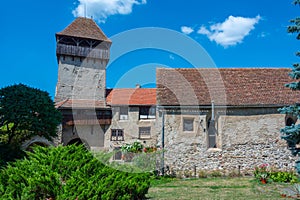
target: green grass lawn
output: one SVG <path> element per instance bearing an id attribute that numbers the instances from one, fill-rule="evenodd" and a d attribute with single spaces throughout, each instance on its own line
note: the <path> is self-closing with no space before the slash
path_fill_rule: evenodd
<path id="1" fill-rule="evenodd" d="M 169 180 L 165 179 L 153 181 L 151 187 L 147 196 L 148 199 L 157 199 L 162 200 L 166 199 L 191 200 L 215 200 L 234 200 L 238 199 L 242 200 L 277 199 L 284 199 L 280 195 L 283 189 L 289 186 L 289 184 L 282 184 L 274 183 L 262 184 L 255 180 L 251 177 L 242 177 L 240 178 L 213 178 L 191 179 L 177 179 Z"/>

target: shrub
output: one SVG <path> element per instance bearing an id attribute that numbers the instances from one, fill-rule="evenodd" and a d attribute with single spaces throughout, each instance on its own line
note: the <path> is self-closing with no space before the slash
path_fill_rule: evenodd
<path id="1" fill-rule="evenodd" d="M 176 178 L 180 178 L 179 179 L 183 178 L 183 172 L 181 171 L 177 171 L 176 176 Z"/>
<path id="2" fill-rule="evenodd" d="M 239 171 L 235 170 L 233 170 L 228 173 L 228 177 L 233 177 L 231 178 L 236 177 L 241 177 L 242 176 Z"/>
<path id="3" fill-rule="evenodd" d="M 144 148 L 142 144 L 139 142 L 137 141 L 132 144 L 124 144 L 121 148 L 122 151 L 124 152 L 128 152 L 135 153 L 142 152 L 143 148 Z"/>
<path id="4" fill-rule="evenodd" d="M 4 144 L 0 143 L 0 168 L 3 167 L 4 167 L 10 162 L 12 162 L 18 159 L 20 159 L 24 158 L 25 154 L 24 151 L 20 150 L 21 149 L 12 145 Z"/>
<path id="5" fill-rule="evenodd" d="M 193 177 L 193 171 L 187 170 L 184 171 L 184 176 L 185 178 L 189 178 Z"/>
<path id="6" fill-rule="evenodd" d="M 260 165 L 255 167 L 254 172 L 255 179 L 256 178 L 260 179 L 260 178 L 262 174 L 266 174 L 269 175 L 270 169 L 269 170 L 269 165 L 267 164 L 262 164 Z"/>
<path id="7" fill-rule="evenodd" d="M 201 178 L 207 178 L 208 177 L 208 173 L 204 170 L 200 170 L 198 173 L 198 177 Z"/>
<path id="8" fill-rule="evenodd" d="M 222 172 L 218 170 L 216 170 L 212 171 L 209 175 L 211 177 L 222 177 L 223 176 Z"/>
<path id="9" fill-rule="evenodd" d="M 105 165 L 98 160 L 82 146 L 71 145 L 64 147 L 60 146 L 56 148 L 35 147 L 33 153 L 28 153 L 28 157 L 23 160 L 19 160 L 14 163 L 10 164 L 5 168 L 0 171 L 0 199 L 44 199 L 48 198 L 63 199 L 121 199 L 140 199 L 144 198 L 150 186 L 150 174 L 147 173 L 133 174 L 116 170 Z"/>
<path id="10" fill-rule="evenodd" d="M 270 172 L 269 174 L 269 178 L 275 182 L 289 182 L 294 183 L 298 182 L 298 178 L 296 174 L 293 172 L 281 171 L 278 171 L 274 172 Z"/>
<path id="11" fill-rule="evenodd" d="M 150 153 L 141 153 L 135 156 L 132 160 L 132 165 L 145 171 L 152 171 L 152 172 L 156 170 L 156 166 L 158 158 L 160 158 L 160 153 L 158 152 L 154 152 Z"/>
<path id="12" fill-rule="evenodd" d="M 265 177 L 265 179 L 269 179 L 275 182 L 285 182 L 285 183 L 289 182 L 294 183 L 298 182 L 298 177 L 296 173 L 292 171 L 280 171 L 273 169 L 268 166 L 268 164 L 263 164 L 255 168 L 254 173 L 255 178 L 259 180 L 263 177 Z"/>

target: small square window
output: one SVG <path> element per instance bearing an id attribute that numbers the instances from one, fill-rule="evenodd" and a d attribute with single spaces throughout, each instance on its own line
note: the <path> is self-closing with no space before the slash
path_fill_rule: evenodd
<path id="1" fill-rule="evenodd" d="M 124 141 L 124 133 L 122 129 L 112 129 L 111 132 L 111 141 Z"/>
<path id="2" fill-rule="evenodd" d="M 119 118 L 121 120 L 128 120 L 128 107 L 120 107 L 120 111 Z"/>
<path id="3" fill-rule="evenodd" d="M 183 131 L 194 131 L 194 119 L 192 118 L 184 118 L 183 121 Z"/>
<path id="4" fill-rule="evenodd" d="M 151 127 L 139 127 L 139 138 L 142 139 L 150 139 L 151 137 Z"/>
<path id="5" fill-rule="evenodd" d="M 116 147 L 114 150 L 114 154 L 113 159 L 116 160 L 121 160 L 122 158 L 122 152 L 120 147 Z"/>

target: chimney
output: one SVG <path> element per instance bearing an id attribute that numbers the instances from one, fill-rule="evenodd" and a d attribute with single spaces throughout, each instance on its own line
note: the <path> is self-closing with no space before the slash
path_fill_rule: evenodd
<path id="1" fill-rule="evenodd" d="M 141 85 L 140 84 L 136 84 L 136 88 L 141 88 Z"/>

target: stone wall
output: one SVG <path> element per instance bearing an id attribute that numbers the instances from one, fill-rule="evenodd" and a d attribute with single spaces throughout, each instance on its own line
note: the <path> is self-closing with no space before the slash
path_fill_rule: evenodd
<path id="1" fill-rule="evenodd" d="M 145 145 L 146 146 L 156 146 L 157 142 L 157 134 L 158 136 L 156 125 L 156 119 L 152 119 L 140 120 L 139 117 L 139 107 L 129 107 L 128 115 L 128 119 L 124 120 L 119 120 L 120 107 L 113 107 L 112 110 L 113 115 L 112 122 L 112 123 L 108 129 L 105 136 L 105 145 L 106 147 L 110 147 L 111 149 L 122 146 L 125 143 L 132 143 L 135 141 L 139 141 Z M 111 129 L 123 129 L 124 133 L 124 141 L 111 141 L 110 139 L 111 133 Z M 151 131 L 151 135 L 150 138 L 145 139 L 141 138 L 139 138 L 139 127 L 150 127 Z"/>
<path id="2" fill-rule="evenodd" d="M 97 100 L 105 102 L 106 82 L 106 71 L 105 69 L 107 62 L 96 59 L 84 59 L 82 62 L 79 57 L 67 56 L 61 56 L 59 61 L 58 78 L 56 89 L 56 96 L 55 94 L 56 101 L 62 101 L 68 99 L 82 99 Z"/>
<path id="3" fill-rule="evenodd" d="M 216 124 L 218 133 L 216 134 L 217 148 L 208 148 L 207 119 L 206 115 L 186 114 L 165 114 L 165 164 L 175 171 L 194 170 L 194 166 L 198 170 L 220 170 L 231 171 L 240 168 L 242 173 L 251 173 L 255 167 L 263 163 L 267 163 L 283 170 L 293 170 L 296 158 L 292 156 L 286 145 L 285 141 L 280 138 L 280 128 L 285 127 L 285 116 L 280 114 L 272 114 L 268 113 L 260 114 L 255 113 L 251 114 L 251 110 L 245 111 L 244 115 L 219 115 Z M 183 118 L 187 117 L 194 118 L 194 132 L 187 132 L 183 131 L 182 126 Z"/>
<path id="4" fill-rule="evenodd" d="M 264 115 L 234 116 L 220 116 L 219 121 L 219 132 L 222 136 L 222 151 L 221 166 L 224 168 L 229 168 L 233 165 L 234 166 L 240 165 L 245 170 L 252 170 L 254 166 L 264 163 L 267 163 L 275 167 L 283 169 L 293 169 L 295 157 L 292 157 L 290 152 L 287 148 L 286 142 L 280 138 L 280 129 L 285 126 L 285 115 L 277 114 L 266 114 Z"/>
<path id="5" fill-rule="evenodd" d="M 69 143 L 73 140 L 75 140 L 79 138 L 86 146 L 92 150 L 100 150 L 104 149 L 104 131 L 100 125 L 76 125 L 74 126 L 66 126 L 63 128 L 63 132 L 62 139 L 64 145 L 70 144 Z"/>

